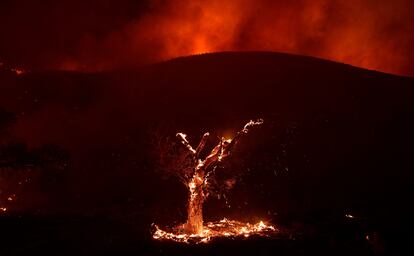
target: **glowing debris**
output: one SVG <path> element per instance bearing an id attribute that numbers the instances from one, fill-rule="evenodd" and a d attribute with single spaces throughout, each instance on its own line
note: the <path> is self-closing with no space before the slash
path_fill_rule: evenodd
<path id="1" fill-rule="evenodd" d="M 238 238 L 242 237 L 247 238 L 252 235 L 263 236 L 269 236 L 278 232 L 276 228 L 261 221 L 255 224 L 245 223 L 224 218 L 217 222 L 208 222 L 203 228 L 202 233 L 198 234 L 189 234 L 185 232 L 182 226 L 173 229 L 169 232 L 165 231 L 161 229 L 155 225 L 155 231 L 153 234 L 153 238 L 157 240 L 169 240 L 177 242 L 188 243 L 206 243 L 216 238 L 224 237 L 227 238 Z"/>

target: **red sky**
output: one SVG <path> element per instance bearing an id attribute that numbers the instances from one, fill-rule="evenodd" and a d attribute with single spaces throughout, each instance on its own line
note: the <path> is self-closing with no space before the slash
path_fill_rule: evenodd
<path id="1" fill-rule="evenodd" d="M 218 51 L 241 51 L 253 50 L 276 51 L 315 56 L 357 66 L 391 73 L 414 76 L 414 5 L 412 0 L 297 0 L 286 1 L 266 0 L 155 0 L 139 1 L 127 0 L 53 1 L 5 0 L 0 2 L 0 28 L 2 35 L 0 42 L 0 61 L 17 65 L 22 65 L 32 69 L 65 69 L 91 71 L 137 66 L 181 56 Z"/>

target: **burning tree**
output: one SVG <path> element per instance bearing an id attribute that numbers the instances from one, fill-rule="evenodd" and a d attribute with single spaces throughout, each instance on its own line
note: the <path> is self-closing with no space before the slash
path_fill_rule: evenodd
<path id="1" fill-rule="evenodd" d="M 189 196 L 187 208 L 187 221 L 184 226 L 185 232 L 191 234 L 202 234 L 203 230 L 203 215 L 202 210 L 203 204 L 208 194 L 206 191 L 208 187 L 208 180 L 209 176 L 213 175 L 216 168 L 219 163 L 230 155 L 234 147 L 239 140 L 241 136 L 247 134 L 252 127 L 263 124 L 263 119 L 259 119 L 256 121 L 250 121 L 232 139 L 221 138 L 219 142 L 204 159 L 199 158 L 201 153 L 205 147 L 210 134 L 206 133 L 203 135 L 201 140 L 196 148 L 193 148 L 187 139 L 187 135 L 183 133 L 177 133 L 177 136 L 184 148 L 178 152 L 179 154 L 172 154 L 162 157 L 161 161 L 170 162 L 167 165 L 171 166 L 171 161 L 176 165 L 172 168 L 174 172 L 189 189 Z M 174 157 L 177 159 L 172 160 Z"/>

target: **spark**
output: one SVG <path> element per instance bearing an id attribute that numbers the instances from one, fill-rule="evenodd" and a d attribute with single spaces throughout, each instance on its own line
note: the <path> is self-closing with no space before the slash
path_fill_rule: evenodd
<path id="1" fill-rule="evenodd" d="M 263 122 L 263 119 L 258 119 L 257 121 L 251 120 L 245 125 L 242 131 L 242 132 L 247 133 L 248 133 L 249 129 L 250 128 L 254 126 L 263 124 L 264 120 Z"/>

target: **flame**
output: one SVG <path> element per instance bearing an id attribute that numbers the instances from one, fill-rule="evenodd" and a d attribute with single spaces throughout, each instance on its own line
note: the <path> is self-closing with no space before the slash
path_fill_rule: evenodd
<path id="1" fill-rule="evenodd" d="M 155 231 L 153 234 L 153 239 L 160 240 L 169 240 L 177 242 L 186 243 L 206 243 L 211 241 L 217 238 L 223 237 L 234 238 L 238 238 L 242 237 L 247 238 L 253 235 L 260 236 L 270 236 L 279 232 L 274 226 L 267 224 L 263 221 L 259 221 L 259 222 L 255 224 L 245 223 L 239 221 L 231 220 L 225 218 L 217 222 L 208 222 L 203 228 L 202 232 L 199 234 L 190 234 L 183 232 L 184 228 L 182 225 L 175 228 L 169 232 L 161 229 L 155 224 Z"/>
<path id="2" fill-rule="evenodd" d="M 242 131 L 242 132 L 247 133 L 248 133 L 249 128 L 250 128 L 257 125 L 262 125 L 264 121 L 263 119 L 258 119 L 257 121 L 251 120 L 245 125 Z"/>

